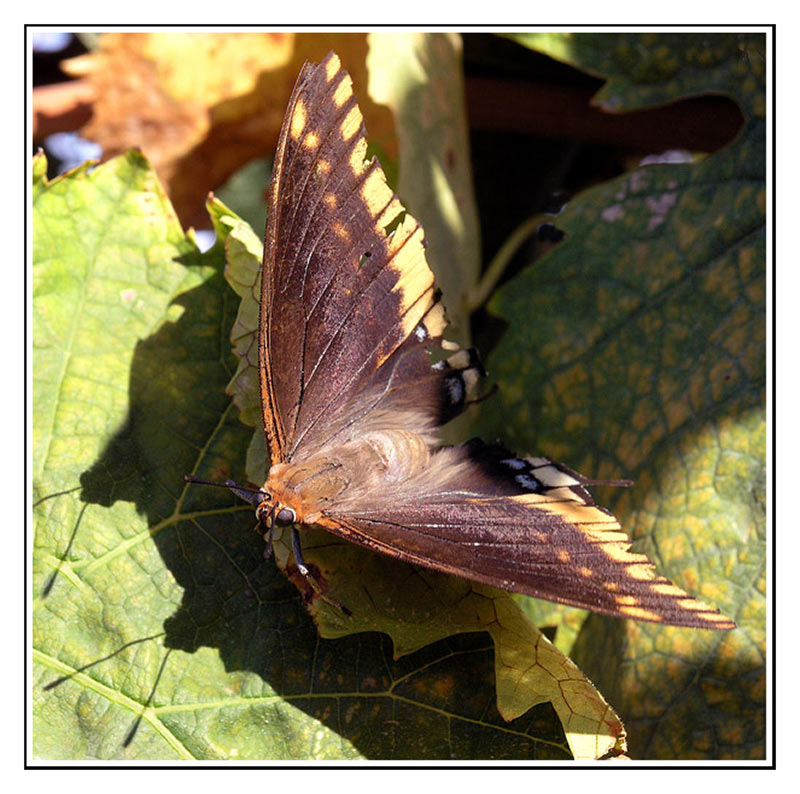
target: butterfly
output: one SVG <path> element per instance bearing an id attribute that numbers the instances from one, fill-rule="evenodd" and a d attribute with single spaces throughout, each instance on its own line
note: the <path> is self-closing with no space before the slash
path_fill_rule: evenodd
<path id="1" fill-rule="evenodd" d="M 366 158 L 366 131 L 349 76 L 332 51 L 321 63 L 304 65 L 291 95 L 279 139 L 270 185 L 258 331 L 259 386 L 265 436 L 271 464 L 265 484 L 257 491 L 226 483 L 254 505 L 259 527 L 269 544 L 275 527 L 290 528 L 297 571 L 313 582 L 313 574 L 302 558 L 301 527 L 316 525 L 347 541 L 403 561 L 497 587 L 609 615 L 704 629 L 731 629 L 735 623 L 658 574 L 646 556 L 630 552 L 630 541 L 612 514 L 596 505 L 586 487 L 597 483 L 546 457 L 521 457 L 499 444 L 475 440 L 456 446 L 442 446 L 439 428 L 464 410 L 483 371 L 475 350 L 459 350 L 442 338 L 447 322 L 425 255 L 423 231 L 389 187 L 378 160 Z"/>

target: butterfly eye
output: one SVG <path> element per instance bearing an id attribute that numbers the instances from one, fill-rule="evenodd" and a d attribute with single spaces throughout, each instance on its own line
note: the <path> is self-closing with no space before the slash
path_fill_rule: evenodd
<path id="1" fill-rule="evenodd" d="M 297 519 L 295 511 L 291 508 L 283 507 L 276 513 L 275 520 L 276 525 L 283 527 L 292 525 L 296 523 Z"/>

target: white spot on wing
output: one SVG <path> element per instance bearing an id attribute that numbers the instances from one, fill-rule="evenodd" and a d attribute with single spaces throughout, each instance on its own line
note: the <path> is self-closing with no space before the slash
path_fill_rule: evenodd
<path id="1" fill-rule="evenodd" d="M 516 470 L 520 470 L 525 468 L 529 465 L 525 461 L 518 459 L 511 458 L 502 460 L 501 463 L 505 464 L 510 468 Z"/>
<path id="2" fill-rule="evenodd" d="M 516 482 L 526 489 L 534 491 L 538 490 L 539 486 L 539 482 L 534 478 L 526 474 L 520 474 L 515 476 Z"/>
<path id="3" fill-rule="evenodd" d="M 466 369 L 462 374 L 462 378 L 468 390 L 470 390 L 476 385 L 480 378 L 478 372 L 474 369 Z"/>
<path id="4" fill-rule="evenodd" d="M 455 368 L 465 368 L 469 366 L 470 360 L 469 353 L 465 350 L 461 350 L 448 358 L 448 363 Z"/>
<path id="5" fill-rule="evenodd" d="M 526 457 L 525 459 L 533 468 L 544 466 L 551 465 L 551 461 L 545 457 Z"/>
<path id="6" fill-rule="evenodd" d="M 446 380 L 447 389 L 450 400 L 453 404 L 459 404 L 464 398 L 464 387 L 460 377 L 448 377 Z"/>
<path id="7" fill-rule="evenodd" d="M 573 477 L 552 465 L 548 465 L 537 469 L 536 475 L 545 486 L 552 487 L 558 487 L 576 485 L 581 483 Z"/>

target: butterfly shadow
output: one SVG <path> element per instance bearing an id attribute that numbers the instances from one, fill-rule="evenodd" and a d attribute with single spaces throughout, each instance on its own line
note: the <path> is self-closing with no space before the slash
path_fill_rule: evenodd
<path id="1" fill-rule="evenodd" d="M 380 632 L 366 632 L 334 640 L 321 640 L 297 590 L 264 554 L 265 542 L 254 530 L 254 511 L 225 489 L 189 486 L 182 479 L 187 472 L 218 480 L 247 481 L 243 466 L 252 430 L 243 425 L 224 390 L 237 365 L 229 351 L 229 334 L 238 302 L 219 275 L 173 301 L 183 311 L 176 322 L 167 322 L 135 347 L 129 382 L 129 416 L 94 464 L 81 476 L 81 500 L 113 510 L 119 503 L 132 502 L 151 532 L 141 543 L 154 543 L 163 564 L 182 589 L 181 605 L 163 619 L 164 649 L 194 654 L 202 647 L 217 648 L 226 673 L 209 672 L 201 687 L 219 690 L 220 698 L 234 686 L 231 674 L 243 673 L 259 719 L 268 723 L 276 695 L 320 721 L 335 734 L 346 739 L 354 753 L 371 758 L 533 757 L 566 758 L 564 735 L 549 705 L 538 707 L 514 722 L 510 733 L 495 707 L 493 648 L 486 634 L 457 635 L 394 661 L 390 639 Z M 158 588 L 155 580 L 142 581 L 143 590 Z M 158 707 L 157 691 L 142 694 Z"/>

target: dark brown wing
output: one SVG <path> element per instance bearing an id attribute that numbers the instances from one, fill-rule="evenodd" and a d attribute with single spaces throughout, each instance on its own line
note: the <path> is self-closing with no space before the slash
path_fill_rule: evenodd
<path id="1" fill-rule="evenodd" d="M 579 475 L 545 458 L 518 459 L 499 446 L 471 449 L 473 467 L 439 493 L 421 493 L 413 487 L 390 502 L 378 499 L 379 507 L 372 507 L 369 498 L 346 514 L 326 515 L 319 523 L 333 533 L 355 543 L 396 558 L 489 585 L 611 615 L 673 625 L 711 629 L 731 629 L 736 624 L 713 608 L 698 601 L 657 573 L 645 556 L 629 552 L 630 542 L 614 516 L 593 503 Z M 495 468 L 505 466 L 505 474 Z"/>
<path id="2" fill-rule="evenodd" d="M 259 327 L 260 388 L 265 432 L 273 463 L 308 455 L 325 439 L 328 423 L 340 415 L 344 406 L 369 385 L 377 387 L 391 375 L 390 368 L 381 368 L 405 344 L 403 366 L 419 371 L 429 366 L 423 345 L 444 330 L 444 315 L 437 311 L 433 277 L 425 261 L 422 228 L 409 216 L 388 186 L 378 160 L 365 161 L 367 147 L 363 120 L 352 91 L 351 80 L 332 52 L 320 64 L 304 66 L 291 97 L 279 141 L 270 189 Z M 427 339 L 416 339 L 415 331 L 424 320 Z"/>

